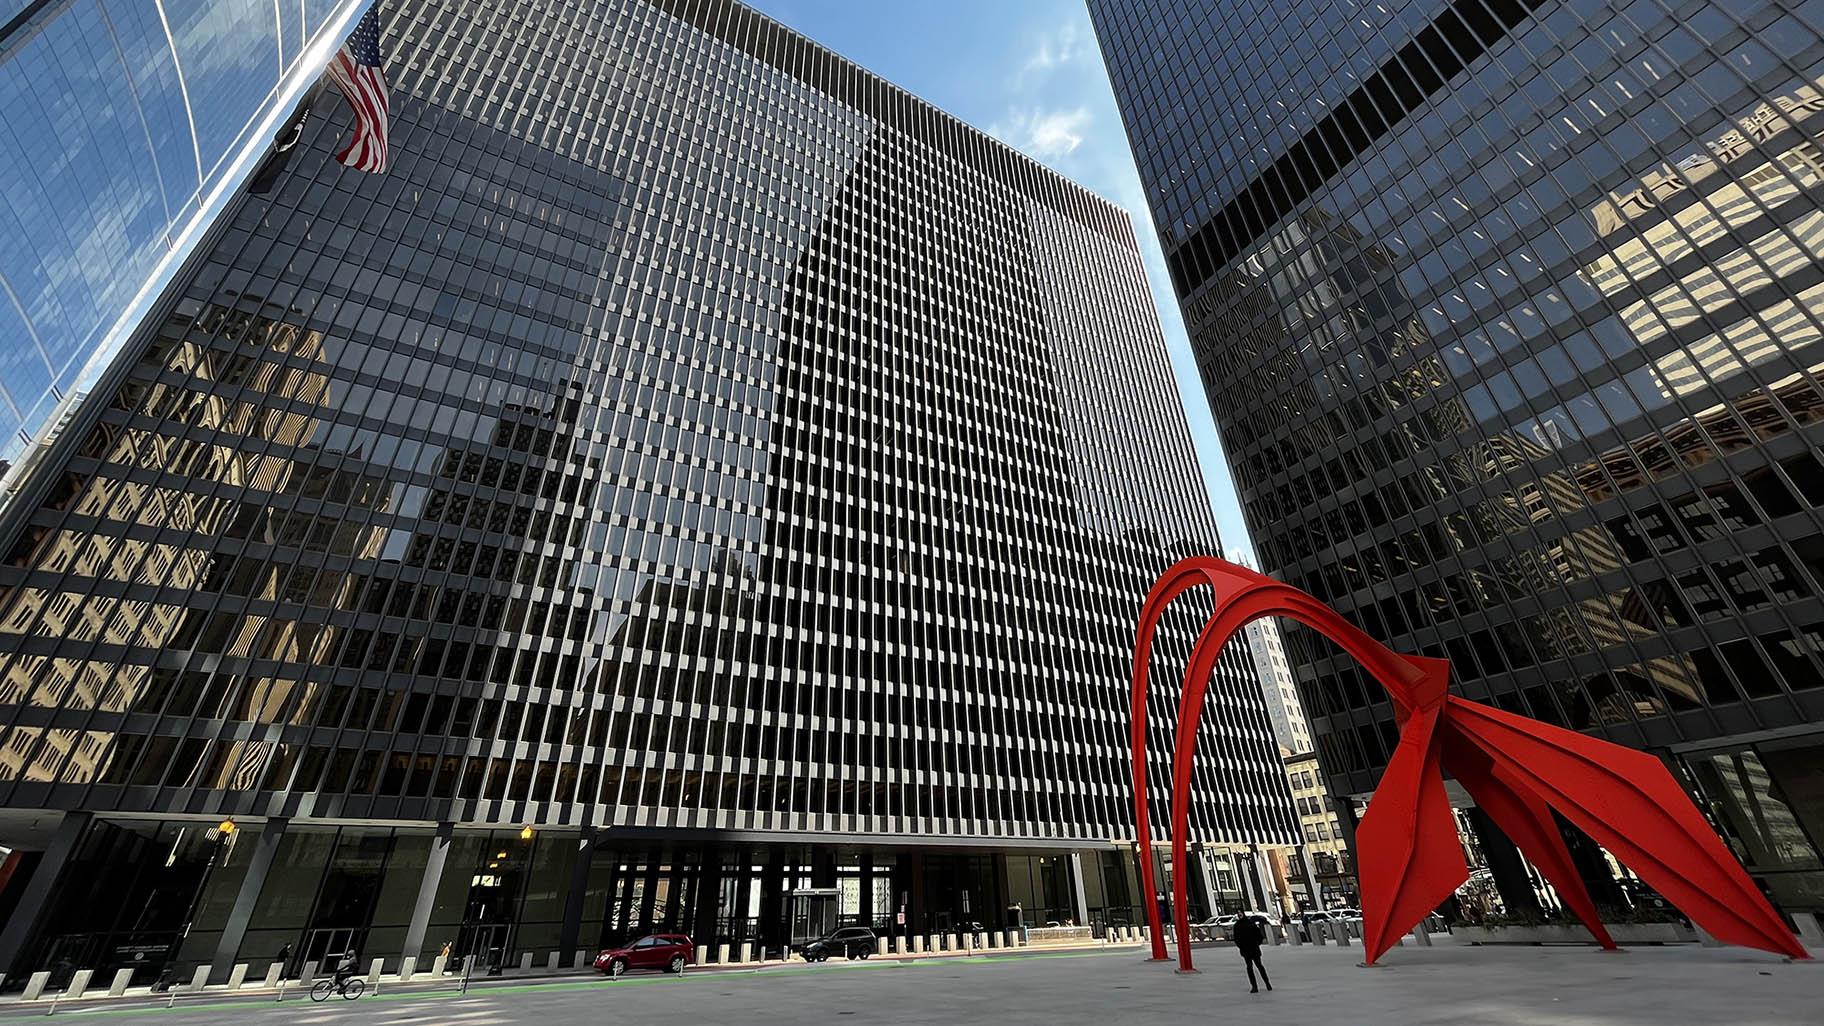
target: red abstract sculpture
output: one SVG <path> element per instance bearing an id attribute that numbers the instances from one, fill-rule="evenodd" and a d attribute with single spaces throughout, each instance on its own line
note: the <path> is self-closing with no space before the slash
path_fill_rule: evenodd
<path id="1" fill-rule="evenodd" d="M 1197 730 L 1209 681 L 1223 645 L 1248 622 L 1268 616 L 1289 617 L 1331 638 L 1381 682 L 1393 700 L 1402 735 L 1356 833 L 1367 964 L 1371 964 L 1455 891 L 1469 875 L 1442 779 L 1449 771 L 1510 840 L 1532 861 L 1603 947 L 1613 949 L 1552 816 L 1554 810 L 1590 836 L 1717 939 L 1801 959 L 1809 957 L 1663 763 L 1644 753 L 1449 695 L 1449 661 L 1394 653 L 1303 591 L 1213 557 L 1193 557 L 1171 566 L 1150 591 L 1138 624 L 1131 703 L 1135 815 L 1144 895 L 1155 895 L 1147 796 L 1146 692 L 1151 649 L 1157 623 L 1172 600 L 1195 585 L 1211 586 L 1215 605 L 1194 646 L 1184 680 L 1176 729 L 1171 803 L 1173 864 L 1187 866 L 1189 793 Z M 1192 971 L 1186 872 L 1173 881 L 1180 970 Z M 1154 960 L 1167 958 L 1157 902 L 1146 901 Z"/>

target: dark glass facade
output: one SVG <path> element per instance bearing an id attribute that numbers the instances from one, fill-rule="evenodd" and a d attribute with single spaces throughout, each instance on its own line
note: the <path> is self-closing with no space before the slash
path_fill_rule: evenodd
<path id="1" fill-rule="evenodd" d="M 1824 909 L 1824 520 L 1824 426 L 1824 210 L 1820 209 L 1824 5 L 1813 0 L 1415 0 L 1369 4 L 1337 0 L 1091 0 L 1090 7 L 1259 557 L 1266 571 L 1313 593 L 1397 649 L 1450 657 L 1464 696 L 1661 753 L 1683 774 L 1743 859 L 1787 911 Z M 1367 793 L 1396 742 L 1385 695 L 1337 650 L 1302 629 L 1291 634 L 1297 673 L 1335 794 Z"/>
<path id="2" fill-rule="evenodd" d="M 179 962 L 263 961 L 284 942 L 306 958 L 352 943 L 372 958 L 430 957 L 445 940 L 547 956 L 664 925 L 715 942 L 785 944 L 801 890 L 835 888 L 833 915 L 885 926 L 903 905 L 915 932 L 1007 918 L 1135 921 L 1140 901 L 1116 842 L 1130 836 L 1125 708 L 1134 616 L 1147 585 L 1172 559 L 1217 545 L 1129 221 L 1117 208 L 763 17 L 724 1 L 490 3 L 389 3 L 382 14 L 395 106 L 390 173 L 359 175 L 330 157 L 350 118 L 335 95 L 320 97 L 297 156 L 271 196 L 243 197 L 42 474 L 0 551 L 0 809 L 79 810 L 93 822 L 65 830 L 68 865 L 139 864 L 136 852 L 175 851 L 174 862 L 112 877 L 119 894 L 56 889 L 25 963 L 117 963 L 180 936 Z M 1225 659 L 1195 789 L 1197 834 L 1209 844 L 1289 844 L 1298 828 L 1246 651 Z M 197 892 L 194 920 L 117 921 L 141 890 Z M 1155 780 L 1164 781 L 1172 692 L 1161 688 Z M 1189 650 L 1190 611 L 1160 644 L 1167 664 Z"/>

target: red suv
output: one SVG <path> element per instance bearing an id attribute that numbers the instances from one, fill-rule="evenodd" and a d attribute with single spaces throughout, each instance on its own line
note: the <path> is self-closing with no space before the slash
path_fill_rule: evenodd
<path id="1" fill-rule="evenodd" d="M 594 961 L 594 968 L 608 977 L 618 977 L 631 969 L 663 970 L 682 975 L 687 965 L 694 961 L 694 949 L 688 936 L 680 934 L 655 934 L 638 939 L 623 946 L 602 951 Z"/>

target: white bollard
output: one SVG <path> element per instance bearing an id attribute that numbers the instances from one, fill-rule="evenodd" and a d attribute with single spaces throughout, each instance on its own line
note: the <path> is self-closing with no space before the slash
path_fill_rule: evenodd
<path id="1" fill-rule="evenodd" d="M 283 970 L 283 962 L 271 962 L 263 978 L 262 986 L 269 989 L 278 987 Z"/>
<path id="2" fill-rule="evenodd" d="M 1339 947 L 1351 947 L 1351 930 L 1349 924 L 1345 923 L 1339 923 L 1336 933 L 1336 940 Z"/>
<path id="3" fill-rule="evenodd" d="M 1824 948 L 1824 917 L 1817 913 L 1806 913 L 1800 912 L 1793 915 L 1803 945 Z"/>
<path id="4" fill-rule="evenodd" d="M 534 954 L 530 951 L 522 953 L 519 967 L 522 972 L 529 972 L 533 967 Z"/>
<path id="5" fill-rule="evenodd" d="M 84 969 L 75 972 L 64 993 L 64 999 L 78 999 L 82 997 L 92 976 L 92 970 Z"/>
<path id="6" fill-rule="evenodd" d="M 417 964 L 417 955 L 407 955 L 402 958 L 398 978 L 401 983 L 410 982 L 416 974 Z"/>
<path id="7" fill-rule="evenodd" d="M 716 958 L 715 960 L 717 964 L 728 964 L 730 953 L 730 945 L 726 943 L 719 943 L 716 948 Z"/>
<path id="8" fill-rule="evenodd" d="M 991 949 L 998 949 L 1002 947 L 1003 935 L 1001 931 L 989 931 L 987 935 L 987 946 Z"/>
<path id="9" fill-rule="evenodd" d="M 107 994 L 111 997 L 123 996 L 133 976 L 133 967 L 126 967 L 117 970 L 111 982 Z"/>
<path id="10" fill-rule="evenodd" d="M 562 959 L 562 953 L 554 950 L 548 953 L 546 969 L 550 971 L 555 971 L 560 968 Z"/>
<path id="11" fill-rule="evenodd" d="M 944 950 L 949 951 L 953 951 L 958 950 L 958 941 L 956 933 L 947 933 L 944 937 Z"/>
<path id="12" fill-rule="evenodd" d="M 450 957 L 441 953 L 433 957 L 431 975 L 435 978 L 441 978 L 447 967 Z M 401 979 L 404 979 L 405 960 L 402 960 Z M 414 963 L 413 967 L 415 970 L 415 958 L 408 960 Z"/>
<path id="13" fill-rule="evenodd" d="M 1284 928 L 1278 925 L 1271 925 L 1267 931 L 1270 942 L 1272 946 L 1280 946 L 1284 944 Z"/>
<path id="14" fill-rule="evenodd" d="M 50 974 L 47 970 L 32 973 L 22 995 L 22 1001 L 33 1001 L 39 999 L 47 986 Z"/>
<path id="15" fill-rule="evenodd" d="M 376 957 L 371 960 L 369 972 L 366 981 L 366 986 L 376 992 L 383 972 L 384 958 Z"/>
<path id="16" fill-rule="evenodd" d="M 695 957 L 697 965 L 702 965 L 707 964 L 708 952 L 708 945 L 697 945 L 695 951 Z"/>
<path id="17" fill-rule="evenodd" d="M 1303 945 L 1304 941 L 1300 924 L 1295 921 L 1286 926 L 1286 938 L 1289 945 L 1297 947 Z"/>
<path id="18" fill-rule="evenodd" d="M 196 967 L 191 980 L 186 990 L 190 992 L 199 992 L 205 989 L 211 968 L 207 965 L 201 965 Z"/>
<path id="19" fill-rule="evenodd" d="M 904 934 L 894 935 L 893 942 L 893 953 L 897 955 L 905 955 L 908 951 L 909 940 Z"/>
<path id="20" fill-rule="evenodd" d="M 739 963 L 746 964 L 752 961 L 752 942 L 742 942 L 739 949 Z"/>
<path id="21" fill-rule="evenodd" d="M 298 976 L 298 984 L 301 988 L 308 989 L 313 982 L 319 967 L 319 961 L 312 960 L 305 963 Z"/>
<path id="22" fill-rule="evenodd" d="M 884 956 L 888 954 L 888 940 L 884 937 L 878 937 L 876 940 L 876 954 Z"/>
<path id="23" fill-rule="evenodd" d="M 244 984 L 250 969 L 250 965 L 246 963 L 238 963 L 233 967 L 228 983 L 228 989 L 232 991 L 240 989 Z"/>

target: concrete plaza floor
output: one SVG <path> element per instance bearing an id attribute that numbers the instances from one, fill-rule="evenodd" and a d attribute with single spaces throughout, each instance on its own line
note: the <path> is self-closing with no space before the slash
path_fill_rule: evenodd
<path id="1" fill-rule="evenodd" d="M 1167 964 L 1146 964 L 1134 949 L 1047 954 L 1038 952 L 907 962 L 883 959 L 753 971 L 694 971 L 681 978 L 656 975 L 533 983 L 497 983 L 460 996 L 451 991 L 370 996 L 356 1002 L 180 1001 L 174 1009 L 109 1007 L 58 1013 L 60 1017 L 182 1026 L 240 1023 L 279 1026 L 560 1026 L 627 1022 L 764 1026 L 854 1022 L 882 1026 L 984 1023 L 1115 1026 L 1119 1024 L 1288 1023 L 1346 1026 L 1490 1023 L 1520 1026 L 1781 1026 L 1824 1022 L 1824 964 L 1792 964 L 1742 949 L 1647 947 L 1609 955 L 1584 947 L 1468 947 L 1442 940 L 1431 949 L 1405 948 L 1389 954 L 1382 969 L 1358 968 L 1359 948 L 1271 948 L 1265 956 L 1277 990 L 1250 995 L 1238 956 L 1227 946 L 1201 948 L 1201 974 L 1181 977 Z M 0 1023 L 28 1016 L 42 1020 L 45 1009 L 15 1005 L 0 1014 Z"/>

